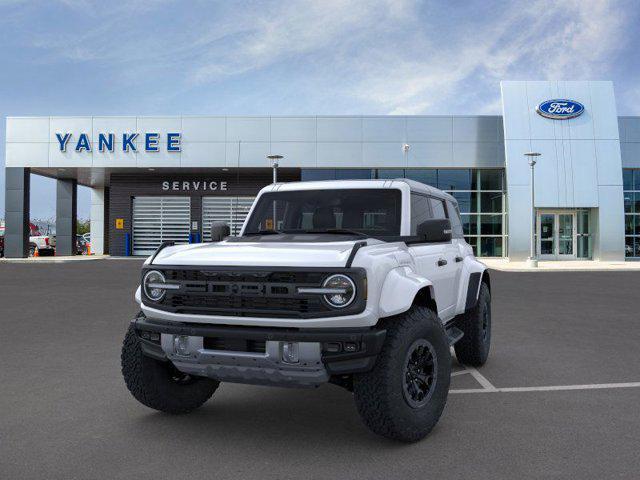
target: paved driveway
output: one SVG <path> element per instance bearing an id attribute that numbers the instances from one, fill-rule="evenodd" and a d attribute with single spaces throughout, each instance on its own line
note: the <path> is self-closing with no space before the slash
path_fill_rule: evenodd
<path id="1" fill-rule="evenodd" d="M 92 479 L 175 478 L 368 478 L 581 478 L 637 478 L 640 464 L 640 360 L 639 272 L 563 273 L 493 273 L 494 347 L 488 364 L 477 371 L 455 364 L 451 395 L 441 422 L 427 439 L 415 445 L 399 444 L 371 435 L 360 422 L 349 393 L 332 385 L 309 391 L 224 384 L 209 403 L 189 416 L 166 416 L 140 406 L 126 391 L 119 370 L 120 343 L 130 318 L 137 309 L 132 299 L 141 262 L 134 260 L 105 260 L 56 265 L 0 264 L 0 478 Z"/>

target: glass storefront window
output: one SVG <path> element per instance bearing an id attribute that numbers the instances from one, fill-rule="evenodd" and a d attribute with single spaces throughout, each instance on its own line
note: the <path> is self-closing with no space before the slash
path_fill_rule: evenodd
<path id="1" fill-rule="evenodd" d="M 640 251 L 638 251 L 638 247 L 640 246 L 639 237 L 632 237 L 628 236 L 630 237 L 625 237 L 625 258 L 635 258 L 640 257 Z"/>
<path id="2" fill-rule="evenodd" d="M 335 169 L 301 169 L 301 180 L 304 181 L 331 180 L 335 180 Z"/>
<path id="3" fill-rule="evenodd" d="M 624 201 L 625 223 L 625 257 L 631 259 L 640 259 L 640 169 L 623 169 Z"/>
<path id="4" fill-rule="evenodd" d="M 480 193 L 481 204 L 480 211 L 483 213 L 502 213 L 502 199 L 503 197 L 502 193 L 496 192 L 492 192 L 488 193 Z"/>
<path id="5" fill-rule="evenodd" d="M 625 191 L 630 190 L 634 190 L 633 176 L 633 170 L 629 169 L 623 169 L 623 188 Z"/>
<path id="6" fill-rule="evenodd" d="M 462 214 L 461 217 L 464 235 L 477 235 L 478 221 L 478 215 L 468 215 Z"/>
<path id="7" fill-rule="evenodd" d="M 480 235 L 502 235 L 502 215 L 480 215 Z"/>
<path id="8" fill-rule="evenodd" d="M 502 256 L 502 237 L 480 237 L 480 256 L 487 257 L 498 257 Z"/>
<path id="9" fill-rule="evenodd" d="M 404 169 L 377 169 L 377 179 L 389 179 L 402 178 L 406 175 Z"/>
<path id="10" fill-rule="evenodd" d="M 301 181 L 333 180 L 368 179 L 375 178 L 373 177 L 374 170 L 370 169 L 301 169 Z M 402 173 L 398 176 L 402 177 Z"/>
<path id="11" fill-rule="evenodd" d="M 635 215 L 625 215 L 625 235 L 634 235 L 635 233 Z"/>
<path id="12" fill-rule="evenodd" d="M 438 179 L 437 188 L 447 191 L 452 190 L 475 190 L 472 187 L 471 170 L 467 169 L 438 169 Z"/>
<path id="13" fill-rule="evenodd" d="M 426 184 L 432 186 L 436 186 L 438 182 L 437 177 L 437 169 L 407 169 L 405 172 L 406 178 Z"/>
<path id="14" fill-rule="evenodd" d="M 503 191 L 503 170 L 493 170 L 487 169 L 479 171 L 480 177 L 480 190 L 492 190 Z"/>
<path id="15" fill-rule="evenodd" d="M 461 213 L 474 213 L 477 211 L 477 207 L 476 194 L 471 192 L 450 192 L 453 197 L 458 201 L 459 209 Z"/>
<path id="16" fill-rule="evenodd" d="M 369 169 L 335 169 L 336 174 L 335 178 L 338 180 L 364 179 L 368 179 L 375 178 L 372 176 L 373 170 Z"/>

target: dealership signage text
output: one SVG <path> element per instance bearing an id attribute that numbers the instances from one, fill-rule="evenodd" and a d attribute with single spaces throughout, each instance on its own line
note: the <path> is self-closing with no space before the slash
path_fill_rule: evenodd
<path id="1" fill-rule="evenodd" d="M 119 147 L 125 152 L 137 152 L 136 140 L 140 137 L 140 151 L 144 146 L 144 151 L 149 152 L 156 152 L 160 150 L 160 146 L 161 134 L 153 132 L 141 133 L 124 133 L 117 139 L 122 141 Z M 89 134 L 82 133 L 76 137 L 71 133 L 56 133 L 59 150 L 66 153 L 68 147 L 73 147 L 76 152 L 90 152 L 94 150 L 96 145 L 92 145 Z M 102 152 L 114 152 L 116 145 L 116 135 L 113 133 L 98 133 L 97 145 L 97 151 Z M 166 133 L 166 152 L 181 152 L 181 133 Z"/>
<path id="2" fill-rule="evenodd" d="M 162 181 L 162 191 L 214 191 L 218 190 L 222 191 L 226 191 L 228 186 L 226 181 Z"/>

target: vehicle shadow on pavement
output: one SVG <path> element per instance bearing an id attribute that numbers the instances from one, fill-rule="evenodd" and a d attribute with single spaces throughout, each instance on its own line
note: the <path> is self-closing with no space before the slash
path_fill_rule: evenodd
<path id="1" fill-rule="evenodd" d="M 227 384 L 222 384 L 212 399 L 199 409 L 187 415 L 167 415 L 137 408 L 131 419 L 131 429 L 139 433 L 146 431 L 152 435 L 161 435 L 168 430 L 176 441 L 207 442 L 214 438 L 228 442 L 236 441 L 266 448 L 270 445 L 280 445 L 286 439 L 293 442 L 287 449 L 295 448 L 299 444 L 305 445 L 321 443 L 346 446 L 354 442 L 371 446 L 401 446 L 405 444 L 388 440 L 370 433 L 361 422 L 351 393 L 337 386 L 328 385 L 315 389 L 293 389 Z"/>
<path id="2" fill-rule="evenodd" d="M 303 449 L 310 444 L 323 444 L 334 447 L 351 445 L 356 441 L 360 446 L 379 447 L 407 447 L 407 443 L 401 443 L 374 435 L 363 425 L 356 408 L 352 393 L 336 385 L 324 385 L 316 389 L 292 389 L 223 383 L 211 399 L 200 408 L 186 415 L 170 415 L 145 409 L 132 403 L 129 427 L 133 435 L 164 436 L 168 431 L 176 442 L 202 442 L 206 445 L 213 441 L 238 442 L 247 445 L 252 444 L 263 449 L 270 445 L 281 445 L 284 439 L 295 439 L 292 444 L 285 446 L 289 449 L 301 445 Z M 480 388 L 479 384 L 469 375 L 451 377 L 451 388 Z M 452 356 L 452 372 L 461 372 L 465 368 Z M 430 438 L 436 437 L 440 428 L 439 423 L 430 434 Z M 441 421 L 446 421 L 447 413 L 446 407 Z"/>

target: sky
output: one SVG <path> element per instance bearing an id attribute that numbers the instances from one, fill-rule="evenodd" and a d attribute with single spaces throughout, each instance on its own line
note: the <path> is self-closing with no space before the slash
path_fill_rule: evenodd
<path id="1" fill-rule="evenodd" d="M 211 1 L 130 0 L 126 2 L 79 0 L 0 0 L 0 117 L 0 218 L 4 217 L 4 145 L 6 116 L 35 115 L 324 114 L 500 114 L 500 80 L 613 80 L 619 115 L 640 115 L 640 2 L 635 0 L 605 1 L 594 0 L 460 1 L 361 0 Z M 52 218 L 55 214 L 55 181 L 32 175 L 31 218 Z M 79 188 L 78 217 L 89 218 L 89 190 Z"/>

